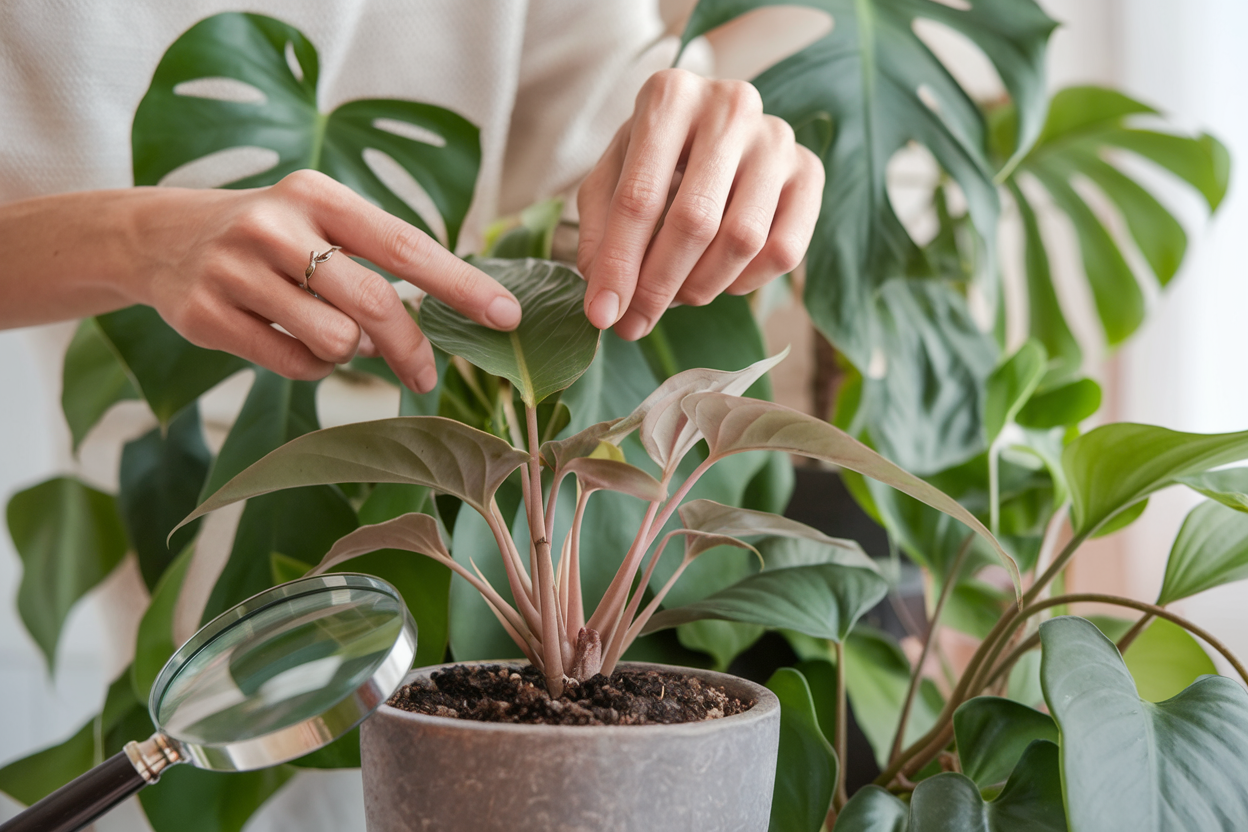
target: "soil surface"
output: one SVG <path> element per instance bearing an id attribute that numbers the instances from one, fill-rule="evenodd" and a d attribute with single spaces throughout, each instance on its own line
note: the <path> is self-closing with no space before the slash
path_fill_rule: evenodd
<path id="1" fill-rule="evenodd" d="M 530 666 L 462 665 L 434 672 L 424 686 L 404 685 L 387 703 L 408 712 L 488 722 L 565 725 L 628 725 L 684 723 L 724 717 L 743 712 L 754 704 L 726 694 L 723 690 L 694 677 L 651 670 L 619 670 L 608 678 L 599 674 L 579 685 L 568 685 L 562 698 L 551 700 L 539 671 Z"/>

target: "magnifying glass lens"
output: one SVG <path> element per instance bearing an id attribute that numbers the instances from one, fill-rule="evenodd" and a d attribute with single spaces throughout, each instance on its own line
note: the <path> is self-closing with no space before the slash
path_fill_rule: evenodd
<path id="1" fill-rule="evenodd" d="M 404 623 L 402 603 L 391 594 L 366 587 L 346 586 L 288 597 L 253 612 L 225 628 L 188 658 L 171 678 L 153 708 L 156 721 L 166 733 L 182 741 L 206 745 L 234 743 L 266 735 L 322 715 L 362 686 L 394 647 Z"/>

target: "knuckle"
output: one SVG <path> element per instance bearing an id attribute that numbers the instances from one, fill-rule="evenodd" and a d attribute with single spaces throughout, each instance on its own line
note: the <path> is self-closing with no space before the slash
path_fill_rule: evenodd
<path id="1" fill-rule="evenodd" d="M 823 163 L 815 153 L 806 147 L 798 145 L 799 166 L 801 174 L 819 182 L 821 190 L 826 177 L 826 173 Z"/>
<path id="2" fill-rule="evenodd" d="M 678 196 L 668 213 L 666 223 L 681 235 L 699 242 L 708 242 L 713 239 L 718 230 L 722 214 L 722 208 L 712 196 L 702 193 L 693 192 Z"/>
<path id="3" fill-rule="evenodd" d="M 758 209 L 741 212 L 723 231 L 724 243 L 730 257 L 737 259 L 751 259 L 761 251 L 766 244 L 769 228 Z"/>
<path id="4" fill-rule="evenodd" d="M 666 68 L 653 73 L 644 84 L 642 90 L 643 95 L 647 93 L 663 96 L 674 94 L 679 94 L 690 87 L 695 76 L 687 70 L 676 68 Z"/>
<path id="5" fill-rule="evenodd" d="M 373 273 L 359 280 L 354 287 L 352 300 L 361 317 L 367 320 L 375 322 L 383 321 L 394 313 L 400 302 L 394 289 L 382 278 Z"/>
<path id="6" fill-rule="evenodd" d="M 331 320 L 322 325 L 319 332 L 326 360 L 336 364 L 342 364 L 351 360 L 356 352 L 359 340 L 359 329 L 352 322 L 337 320 Z"/>
<path id="7" fill-rule="evenodd" d="M 789 122 L 782 118 L 770 115 L 766 115 L 764 119 L 767 128 L 775 143 L 781 146 L 793 146 L 796 142 L 795 132 Z"/>
<path id="8" fill-rule="evenodd" d="M 431 254 L 432 240 L 420 230 L 400 221 L 393 221 L 382 231 L 381 242 L 383 250 L 394 264 L 418 271 L 426 265 Z"/>
<path id="9" fill-rule="evenodd" d="M 773 266 L 781 272 L 786 273 L 796 269 L 806 254 L 806 242 L 793 234 L 783 234 L 772 239 L 770 259 Z"/>
<path id="10" fill-rule="evenodd" d="M 616 193 L 614 202 L 617 212 L 632 220 L 646 220 L 656 217 L 664 201 L 664 195 L 655 178 L 646 176 L 632 175 L 621 181 Z"/>
<path id="11" fill-rule="evenodd" d="M 678 297 L 679 302 L 688 306 L 705 306 L 712 302 L 717 295 L 714 291 L 703 288 L 691 287 L 687 287 L 682 291 Z"/>
<path id="12" fill-rule="evenodd" d="M 762 98 L 756 87 L 745 81 L 733 80 L 717 81 L 717 98 L 726 105 L 730 113 L 735 117 L 757 116 L 762 113 L 763 107 Z"/>
<path id="13" fill-rule="evenodd" d="M 309 169 L 300 169 L 284 176 L 274 187 L 278 192 L 295 199 L 307 199 L 324 188 L 329 179 L 325 174 Z"/>

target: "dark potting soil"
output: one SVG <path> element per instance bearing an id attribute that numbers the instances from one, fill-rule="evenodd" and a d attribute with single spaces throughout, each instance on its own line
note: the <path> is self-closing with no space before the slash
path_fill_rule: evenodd
<path id="1" fill-rule="evenodd" d="M 618 670 L 608 678 L 599 674 L 576 686 L 569 684 L 561 698 L 551 700 L 540 672 L 532 666 L 462 665 L 434 672 L 424 686 L 404 685 L 387 703 L 408 712 L 488 722 L 561 725 L 633 725 L 695 722 L 738 714 L 753 706 L 695 677 L 652 670 Z"/>

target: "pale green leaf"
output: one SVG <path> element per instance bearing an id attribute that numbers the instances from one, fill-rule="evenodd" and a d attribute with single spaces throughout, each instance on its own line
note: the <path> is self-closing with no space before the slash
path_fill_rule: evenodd
<path id="1" fill-rule="evenodd" d="M 1116 514 L 1182 477 L 1198 474 L 1228 463 L 1248 458 L 1248 432 L 1224 434 L 1188 434 L 1148 425 L 1120 423 L 1100 427 L 1078 438 L 1065 449 L 1062 459 L 1072 497 L 1072 513 L 1076 533 L 1089 534 Z"/>
<path id="2" fill-rule="evenodd" d="M 1014 421 L 1016 416 L 1038 386 L 1045 372 L 1047 357 L 1043 346 L 1039 341 L 1032 339 L 1026 342 L 989 377 L 987 384 L 984 424 L 988 442 L 993 443 L 1006 425 Z"/>
<path id="3" fill-rule="evenodd" d="M 1166 832 L 1183 829 L 1238 831 L 1248 827 L 1248 790 L 1243 786 L 1244 749 L 1248 747 L 1248 695 L 1238 683 L 1222 677 L 1204 677 L 1172 699 L 1156 704 L 1143 701 L 1115 646 L 1087 620 L 1062 615 L 1041 624 L 1043 688 L 1046 702 L 1060 729 L 1062 779 L 1071 832 Z"/>
<path id="4" fill-rule="evenodd" d="M 1248 578 L 1248 515 L 1211 500 L 1197 505 L 1186 517 L 1172 546 L 1157 604 L 1165 605 L 1213 587 Z"/>
<path id="5" fill-rule="evenodd" d="M 1176 477 L 1176 481 L 1219 503 L 1241 512 L 1248 512 L 1248 468 L 1237 468 L 1209 472 L 1185 477 Z"/>

